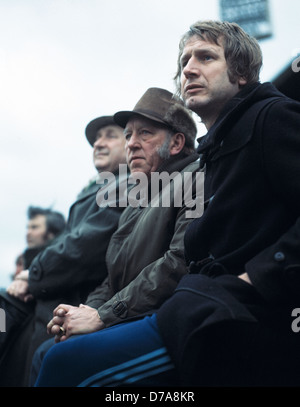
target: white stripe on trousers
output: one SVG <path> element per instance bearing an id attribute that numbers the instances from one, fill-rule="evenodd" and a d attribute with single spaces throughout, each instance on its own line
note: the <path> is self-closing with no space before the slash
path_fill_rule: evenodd
<path id="1" fill-rule="evenodd" d="M 78 387 L 109 387 L 120 386 L 133 383 L 142 379 L 144 379 L 175 368 L 167 352 L 166 348 L 163 347 L 154 351 L 118 365 L 112 367 L 98 373 L 84 380 Z"/>

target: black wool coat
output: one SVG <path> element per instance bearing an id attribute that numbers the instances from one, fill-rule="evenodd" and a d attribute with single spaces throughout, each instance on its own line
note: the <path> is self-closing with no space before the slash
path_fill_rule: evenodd
<path id="1" fill-rule="evenodd" d="M 200 141 L 198 151 L 202 156 L 205 173 L 205 210 L 203 216 L 190 224 L 185 235 L 186 256 L 191 274 L 182 278 L 173 296 L 157 312 L 159 328 L 184 384 L 208 385 L 223 384 L 299 384 L 300 378 L 299 360 L 295 363 L 294 353 L 299 354 L 299 340 L 291 329 L 291 311 L 300 304 L 300 104 L 282 95 L 269 83 L 257 84 L 245 88 L 229 102 L 214 125 Z M 253 287 L 236 277 L 247 272 Z"/>

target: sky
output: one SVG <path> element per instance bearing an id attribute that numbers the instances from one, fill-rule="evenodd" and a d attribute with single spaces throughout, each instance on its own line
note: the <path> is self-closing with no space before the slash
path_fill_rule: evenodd
<path id="1" fill-rule="evenodd" d="M 80 0 L 0 0 L 0 191 L 0 288 L 9 284 L 16 256 L 25 248 L 26 213 L 29 205 L 49 207 L 62 212 L 67 218 L 69 208 L 80 191 L 96 174 L 92 161 L 92 150 L 85 137 L 85 128 L 89 121 L 103 115 L 110 115 L 120 110 L 131 110 L 147 88 L 155 86 L 174 91 L 173 77 L 175 73 L 179 40 L 193 22 L 204 19 L 220 19 L 219 4 L 218 0 Z M 264 57 L 264 64 L 261 75 L 261 81 L 271 81 L 300 51 L 298 30 L 300 7 L 300 0 L 270 0 L 270 14 L 273 34 L 271 38 L 260 41 Z M 205 131 L 199 123 L 199 135 Z"/>

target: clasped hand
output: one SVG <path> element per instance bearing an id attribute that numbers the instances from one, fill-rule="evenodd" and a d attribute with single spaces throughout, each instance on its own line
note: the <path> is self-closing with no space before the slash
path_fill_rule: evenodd
<path id="1" fill-rule="evenodd" d="M 13 282 L 8 286 L 6 290 L 10 295 L 15 297 L 24 302 L 28 302 L 32 300 L 33 300 L 33 296 L 29 291 L 29 285 L 28 281 L 29 275 L 29 270 L 22 270 L 15 278 Z"/>
<path id="2" fill-rule="evenodd" d="M 53 319 L 48 323 L 47 328 L 48 335 L 49 334 L 55 335 L 55 342 L 63 341 L 72 335 L 77 334 L 83 334 L 95 332 L 105 327 L 105 324 L 101 320 L 96 309 L 82 304 L 78 307 L 64 304 L 61 304 L 53 310 Z"/>

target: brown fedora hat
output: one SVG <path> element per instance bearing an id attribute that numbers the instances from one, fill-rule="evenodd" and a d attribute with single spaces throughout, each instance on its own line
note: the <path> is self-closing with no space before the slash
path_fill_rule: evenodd
<path id="1" fill-rule="evenodd" d="M 85 131 L 86 137 L 91 146 L 94 144 L 98 130 L 109 125 L 117 125 L 115 121 L 114 120 L 113 116 L 101 116 L 91 121 L 86 127 Z"/>
<path id="2" fill-rule="evenodd" d="M 114 119 L 117 124 L 122 127 L 125 128 L 128 121 L 133 115 L 139 115 L 165 125 L 174 131 L 183 133 L 185 135 L 187 147 L 193 147 L 197 131 L 196 125 L 189 111 L 183 106 L 183 102 L 169 91 L 161 88 L 152 87 L 147 90 L 137 103 L 132 111 L 119 111 L 114 115 Z"/>

